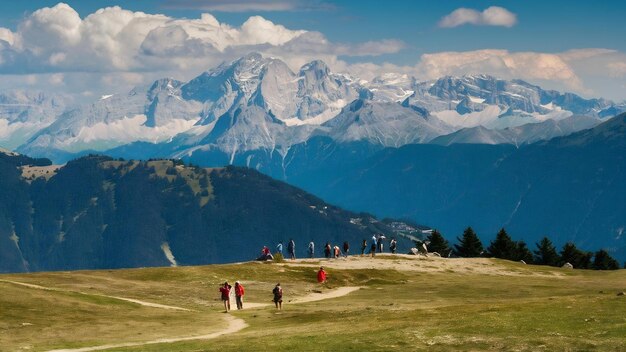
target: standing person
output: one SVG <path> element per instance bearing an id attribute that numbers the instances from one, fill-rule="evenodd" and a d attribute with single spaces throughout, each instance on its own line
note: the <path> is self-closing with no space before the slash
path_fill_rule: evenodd
<path id="1" fill-rule="evenodd" d="M 295 243 L 293 239 L 290 239 L 289 243 L 288 244 L 288 250 L 291 260 L 295 260 L 296 259 L 295 254 Z"/>
<path id="2" fill-rule="evenodd" d="M 272 292 L 274 296 L 273 300 L 275 304 L 276 308 L 282 310 L 282 297 L 283 293 L 280 283 L 277 283 Z"/>
<path id="3" fill-rule="evenodd" d="M 243 305 L 242 300 L 245 290 L 243 286 L 239 281 L 235 281 L 235 292 L 237 308 L 238 310 L 243 309 Z"/>
<path id="4" fill-rule="evenodd" d="M 277 253 L 281 254 L 282 257 L 283 253 L 283 243 L 281 240 L 277 245 L 276 247 Z"/>
<path id="5" fill-rule="evenodd" d="M 309 257 L 312 258 L 314 258 L 314 251 L 315 245 L 313 241 L 311 241 L 308 246 Z"/>
<path id="6" fill-rule="evenodd" d="M 325 283 L 327 278 L 327 273 L 325 272 L 323 267 L 320 267 L 319 272 L 318 270 L 317 277 L 318 283 Z"/>
<path id="7" fill-rule="evenodd" d="M 371 240 L 370 253 L 373 258 L 375 255 L 377 244 L 377 235 L 373 235 Z"/>
<path id="8" fill-rule="evenodd" d="M 333 248 L 334 254 L 334 258 L 339 258 L 340 254 L 340 250 L 339 246 L 335 245 Z"/>
<path id="9" fill-rule="evenodd" d="M 219 290 L 221 293 L 221 299 L 223 302 L 225 308 L 225 312 L 229 312 L 230 308 L 230 291 L 232 287 L 232 286 L 227 283 L 229 282 L 225 282 L 224 285 L 219 288 Z"/>
<path id="10" fill-rule="evenodd" d="M 397 243 L 396 239 L 392 237 L 391 241 L 390 242 L 390 249 L 392 254 L 395 254 L 396 252 L 397 247 Z"/>
<path id="11" fill-rule="evenodd" d="M 367 247 L 367 240 L 365 239 L 363 239 L 361 247 L 361 257 L 363 257 L 366 249 Z"/>
<path id="12" fill-rule="evenodd" d="M 346 241 L 344 241 L 343 246 L 343 253 L 344 257 L 347 257 L 349 254 L 349 249 L 350 247 L 348 242 Z"/>
<path id="13" fill-rule="evenodd" d="M 383 251 L 383 242 L 384 236 L 380 235 L 378 237 L 378 244 L 377 242 L 378 248 L 378 250 L 381 254 Z"/>
<path id="14" fill-rule="evenodd" d="M 327 242 L 324 248 L 325 256 L 328 260 L 330 258 L 331 252 L 331 246 L 329 242 Z"/>

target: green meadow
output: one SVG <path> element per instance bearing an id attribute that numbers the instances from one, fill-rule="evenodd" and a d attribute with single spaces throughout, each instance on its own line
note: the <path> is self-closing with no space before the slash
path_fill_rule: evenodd
<path id="1" fill-rule="evenodd" d="M 194 267 L 152 268 L 121 270 L 58 272 L 0 275 L 0 351 L 44 351 L 132 343 L 137 345 L 105 349 L 111 351 L 387 351 L 391 350 L 414 351 L 626 351 L 626 297 L 617 294 L 626 290 L 626 270 L 610 271 L 573 270 L 527 265 L 495 259 L 447 259 L 387 255 L 383 256 L 319 261 L 315 260 L 278 263 L 248 263 Z M 240 280 L 246 287 L 244 310 L 224 313 L 217 286 L 226 281 Z M 284 308 L 278 312 L 271 301 L 271 290 L 278 281 L 284 288 Z M 232 318 L 246 326 L 241 329 L 212 338 L 177 340 L 216 333 L 228 328 Z M 346 295 L 308 302 L 306 298 L 319 298 L 348 286 L 360 288 Z M 323 285 L 317 284 L 315 272 L 323 264 L 329 273 L 329 281 Z M 124 300 L 129 299 L 161 305 L 156 307 Z M 161 339 L 174 339 L 167 343 L 151 343 Z"/>

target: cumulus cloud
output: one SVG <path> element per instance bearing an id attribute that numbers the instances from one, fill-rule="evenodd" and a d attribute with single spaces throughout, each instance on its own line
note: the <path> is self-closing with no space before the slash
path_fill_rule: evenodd
<path id="1" fill-rule="evenodd" d="M 570 89 L 581 90 L 582 86 L 580 79 L 564 59 L 557 54 L 529 52 L 510 52 L 506 50 L 478 50 L 465 52 L 444 52 L 432 54 L 423 54 L 416 68 L 417 72 L 421 77 L 434 78 L 449 75 L 488 73 L 505 78 L 523 78 L 527 79 L 560 81 L 567 85 Z"/>
<path id="2" fill-rule="evenodd" d="M 376 41 L 346 45 L 329 42 L 321 33 L 311 33 L 304 30 L 290 29 L 259 16 L 251 16 L 239 28 L 221 23 L 212 15 L 204 14 L 198 19 L 183 19 L 126 10 L 116 6 L 101 9 L 82 19 L 74 9 L 67 4 L 61 3 L 53 7 L 40 9 L 25 18 L 14 32 L 0 27 L 0 73 L 109 72 L 132 71 L 203 70 L 251 51 L 279 55 L 295 62 L 307 55 L 295 50 L 306 45 L 309 55 L 330 56 L 363 56 L 384 54 L 400 51 L 404 46 L 402 42 L 395 40 Z"/>
<path id="3" fill-rule="evenodd" d="M 467 24 L 511 27 L 517 23 L 517 15 L 504 8 L 496 6 L 491 6 L 481 12 L 473 9 L 463 8 L 459 8 L 442 18 L 439 23 L 439 26 L 443 28 L 452 28 Z"/>
<path id="4" fill-rule="evenodd" d="M 367 57 L 395 53 L 406 47 L 404 42 L 392 39 L 354 43 L 338 43 L 329 41 L 322 33 L 289 28 L 258 16 L 249 17 L 240 27 L 221 22 L 210 13 L 194 19 L 174 18 L 163 15 L 129 11 L 116 6 L 101 9 L 82 19 L 69 5 L 61 3 L 51 8 L 43 8 L 24 18 L 14 31 L 0 27 L 0 88 L 49 88 L 81 93 L 91 96 L 120 92 L 140 84 L 147 84 L 156 79 L 166 77 L 186 80 L 225 61 L 230 61 L 254 51 L 284 60 L 294 71 L 314 59 L 324 60 L 334 72 L 345 72 L 367 80 L 389 72 L 405 74 L 421 80 L 435 79 L 445 75 L 456 75 L 485 73 L 508 79 L 519 78 L 548 88 L 571 91 L 590 96 L 603 96 L 615 99 L 624 99 L 623 87 L 626 74 L 626 54 L 615 50 L 596 48 L 572 50 L 560 53 L 520 52 L 492 49 L 457 52 L 428 53 L 416 58 L 414 62 L 401 66 L 389 63 L 375 64 Z M 459 25 L 463 23 L 511 25 L 515 23 L 515 15 L 507 17 L 492 7 L 482 12 L 474 11 L 477 19 L 469 21 L 459 15 L 446 21 L 446 26 Z M 365 62 L 354 63 L 358 58 Z"/>
<path id="5" fill-rule="evenodd" d="M 165 8 L 186 9 L 197 9 L 211 11 L 229 12 L 270 11 L 291 11 L 314 10 L 327 10 L 335 7 L 332 5 L 321 1 L 291 0 L 166 0 L 163 5 Z"/>

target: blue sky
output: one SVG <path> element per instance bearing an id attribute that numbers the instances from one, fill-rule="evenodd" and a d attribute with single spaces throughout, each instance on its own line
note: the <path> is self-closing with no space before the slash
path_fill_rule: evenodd
<path id="1" fill-rule="evenodd" d="M 319 33 L 322 38 L 314 39 L 315 45 L 324 42 L 324 49 L 318 48 L 319 57 L 329 62 L 333 69 L 362 75 L 366 65 L 375 64 L 366 68 L 370 71 L 396 70 L 422 79 L 431 79 L 437 74 L 459 74 L 482 70 L 509 78 L 520 78 L 561 90 L 570 90 L 585 96 L 606 96 L 613 99 L 624 99 L 626 88 L 626 27 L 622 25 L 626 10 L 626 2 L 620 1 L 390 1 L 322 1 L 286 0 L 270 1 L 228 0 L 136 0 L 130 1 L 68 0 L 67 4 L 83 19 L 101 8 L 117 5 L 126 10 L 165 15 L 172 19 L 198 19 L 202 13 L 210 13 L 221 23 L 238 29 L 252 16 L 259 16 L 289 30 Z M 177 71 L 185 78 L 231 56 L 214 54 L 203 66 L 193 57 L 183 64 L 179 61 L 169 68 L 161 62 L 148 67 L 132 66 L 101 69 L 110 73 L 153 72 L 145 78 L 150 79 L 158 73 L 177 75 Z M 480 13 L 494 5 L 514 17 L 514 23 L 489 25 L 475 22 L 454 26 L 442 27 L 442 19 L 456 10 L 464 8 Z M 38 9 L 55 6 L 58 1 L 38 1 L 0 2 L 0 26 L 14 32 Z M 28 57 L 29 66 L 8 63 L 7 57 L 18 57 L 18 48 L 5 55 L 4 68 L 0 58 L 0 74 L 63 74 L 64 70 L 51 55 L 46 57 L 41 68 L 37 67 L 39 58 Z M 279 40 L 267 52 L 285 59 L 295 68 L 304 61 L 313 57 L 315 53 L 296 58 L 278 49 L 287 43 Z M 448 52 L 469 53 L 463 56 L 435 56 L 429 63 L 422 55 Z M 497 57 L 498 64 L 490 66 L 485 63 L 487 54 Z M 266 53 L 267 43 L 254 42 L 254 49 Z M 447 62 L 449 66 L 432 68 L 432 62 Z M 296 48 L 303 48 L 306 42 L 300 38 L 301 43 L 291 43 Z M 484 53 L 483 50 L 505 50 L 506 53 Z M 529 61 L 542 62 L 535 68 L 527 66 Z M 71 90 L 71 79 L 65 79 L 63 84 Z M 70 48 L 59 57 L 73 56 Z M 531 55 L 522 56 L 517 53 L 532 53 L 538 55 L 536 59 Z M 129 85 L 142 80 L 136 76 Z M 85 67 L 82 71 L 94 71 L 93 67 Z M 552 71 L 544 76 L 539 70 Z M 502 68 L 502 61 L 512 67 Z M 19 75 L 9 80 L 19 82 Z M 58 54 L 47 51 L 46 55 Z"/>

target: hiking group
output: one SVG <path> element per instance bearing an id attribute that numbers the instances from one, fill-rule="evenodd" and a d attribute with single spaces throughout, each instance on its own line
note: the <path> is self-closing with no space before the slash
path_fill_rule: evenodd
<path id="1" fill-rule="evenodd" d="M 224 305 L 225 311 L 229 312 L 231 308 L 230 305 L 230 298 L 232 287 L 227 281 L 219 289 L 221 295 L 221 299 Z M 239 310 L 243 309 L 243 297 L 245 293 L 245 290 L 242 284 L 238 281 L 235 282 L 234 293 L 235 293 L 237 309 Z"/>
<path id="2" fill-rule="evenodd" d="M 224 282 L 224 284 L 219 287 L 219 291 L 221 294 L 221 299 L 224 305 L 225 312 L 229 312 L 231 309 L 230 304 L 230 300 L 231 292 L 233 288 L 228 282 Z M 239 310 L 243 309 L 243 297 L 245 293 L 245 289 L 243 285 L 238 281 L 236 280 L 234 290 L 236 301 L 237 309 Z M 282 288 L 278 282 L 272 291 L 273 297 L 273 301 L 277 309 L 282 309 L 282 299 L 283 293 Z"/>
<path id="3" fill-rule="evenodd" d="M 333 245 L 329 242 L 324 245 L 323 250 L 325 258 L 329 259 L 333 258 L 348 257 L 350 250 L 350 245 L 348 241 L 344 241 L 341 247 L 337 244 Z M 384 252 L 384 241 L 387 237 L 382 234 L 374 234 L 371 239 L 370 251 L 367 253 L 373 257 L 377 252 L 380 253 Z M 274 260 L 275 255 L 280 254 L 284 259 L 283 252 L 283 242 L 279 241 L 276 246 L 276 252 L 272 254 L 268 246 L 263 246 L 260 257 L 256 259 L 260 261 Z M 294 260 L 296 259 L 296 245 L 294 240 L 291 238 L 287 244 L 287 252 L 289 259 Z M 308 258 L 315 258 L 315 243 L 311 240 L 306 247 Z M 391 238 L 389 242 L 389 249 L 392 254 L 395 254 L 397 249 L 397 242 L 395 238 Z M 363 239 L 361 246 L 361 256 L 364 256 L 368 247 L 368 243 L 367 239 Z"/>

